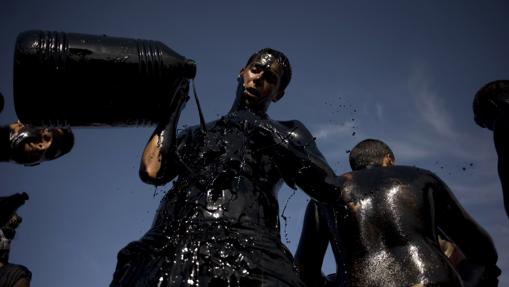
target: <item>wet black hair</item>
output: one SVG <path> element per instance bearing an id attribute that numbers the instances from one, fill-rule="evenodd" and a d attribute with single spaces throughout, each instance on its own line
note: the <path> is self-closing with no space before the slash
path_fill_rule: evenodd
<path id="1" fill-rule="evenodd" d="M 485 84 L 475 95 L 473 103 L 474 120 L 479 126 L 488 128 L 492 131 L 494 122 L 497 118 L 499 116 L 506 114 L 509 109 L 509 80 L 497 80 Z"/>
<path id="2" fill-rule="evenodd" d="M 66 128 L 62 128 L 63 134 L 58 134 L 54 132 L 52 142 L 50 146 L 46 152 L 45 155 L 46 160 L 52 160 L 60 157 L 64 155 L 69 152 L 72 148 L 74 144 L 74 136 L 71 129 Z"/>
<path id="3" fill-rule="evenodd" d="M 291 79 L 292 73 L 291 66 L 289 60 L 285 54 L 279 51 L 275 50 L 271 48 L 264 48 L 255 53 L 251 55 L 246 64 L 246 67 L 264 54 L 270 54 L 276 58 L 276 62 L 280 65 L 283 70 L 283 74 L 281 78 L 280 85 L 280 91 L 284 91 L 288 85 Z"/>
<path id="4" fill-rule="evenodd" d="M 388 154 L 393 162 L 395 160 L 394 155 L 392 151 L 388 146 L 388 145 L 381 141 L 376 139 L 367 139 L 358 143 L 351 151 L 349 156 L 349 160 L 352 170 L 360 170 L 372 167 L 378 167 L 382 166 L 384 157 Z"/>

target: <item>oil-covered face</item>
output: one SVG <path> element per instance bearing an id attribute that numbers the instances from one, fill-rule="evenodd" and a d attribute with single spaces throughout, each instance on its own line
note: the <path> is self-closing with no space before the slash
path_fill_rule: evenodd
<path id="1" fill-rule="evenodd" d="M 14 132 L 14 139 L 15 143 L 12 148 L 12 159 L 18 163 L 28 165 L 34 165 L 46 160 L 50 160 L 58 157 L 62 155 L 58 146 L 53 146 L 56 138 L 62 138 L 67 134 L 62 128 L 54 128 L 50 129 L 46 128 L 36 129 L 27 129 L 20 123 L 11 124 L 11 128 Z M 49 154 L 50 147 L 54 152 L 54 154 Z"/>
<path id="2" fill-rule="evenodd" d="M 280 89 L 280 83 L 283 70 L 272 54 L 262 54 L 240 71 L 240 75 L 242 83 L 241 99 L 245 105 L 252 109 L 265 111 L 272 101 L 277 101 L 282 97 L 283 93 Z"/>
<path id="3" fill-rule="evenodd" d="M 17 159 L 18 163 L 27 164 L 34 164 L 40 162 L 45 156 L 46 151 L 48 150 L 52 143 L 53 137 L 53 132 L 47 129 L 43 129 L 34 137 L 30 138 L 30 140 L 25 141 L 18 151 Z"/>

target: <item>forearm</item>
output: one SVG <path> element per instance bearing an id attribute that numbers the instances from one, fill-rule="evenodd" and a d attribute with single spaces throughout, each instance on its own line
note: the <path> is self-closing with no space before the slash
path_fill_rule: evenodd
<path id="1" fill-rule="evenodd" d="M 176 163 L 178 158 L 176 152 L 176 128 L 178 117 L 173 117 L 165 124 L 160 124 L 153 133 L 143 152 L 142 160 L 140 168 L 140 176 L 143 181 L 150 184 L 159 185 L 165 183 L 173 178 L 176 173 Z"/>
<path id="2" fill-rule="evenodd" d="M 336 203 L 340 196 L 340 178 L 336 176 L 321 153 L 316 146 L 315 139 L 303 124 L 298 121 L 279 122 L 276 125 L 269 121 L 257 123 L 257 131 L 254 138 L 262 150 L 268 150 L 271 156 L 278 166 L 281 174 L 288 186 L 295 189 L 297 186 L 314 199 L 322 203 Z"/>
<path id="3" fill-rule="evenodd" d="M 293 187 L 297 186 L 312 198 L 322 203 L 333 203 L 337 202 L 340 196 L 340 178 L 335 175 L 333 171 L 317 149 L 314 142 L 306 146 L 284 146 L 284 151 L 279 150 L 280 162 L 286 163 L 285 169 L 290 171 L 288 183 Z"/>
<path id="4" fill-rule="evenodd" d="M 498 259 L 496 248 L 491 237 L 466 211 L 459 203 L 454 196 L 449 190 L 444 190 L 438 193 L 438 201 L 436 201 L 437 215 L 436 214 L 437 227 L 459 248 L 466 258 L 480 265 L 488 266 L 495 265 Z"/>
<path id="5" fill-rule="evenodd" d="M 177 152 L 177 126 L 180 115 L 188 99 L 187 94 L 187 88 L 182 88 L 185 90 L 177 95 L 171 105 L 169 115 L 167 119 L 159 123 L 149 140 L 143 152 L 140 168 L 140 178 L 145 182 L 151 184 L 158 185 L 166 183 L 176 175 L 176 171 L 178 159 Z"/>
<path id="6" fill-rule="evenodd" d="M 321 268 L 328 244 L 328 236 L 325 224 L 320 216 L 318 204 L 314 201 L 310 201 L 306 209 L 303 225 L 299 242 L 295 255 L 295 262 L 301 278 L 308 286 L 323 286 L 325 283 L 325 279 L 321 271 Z"/>
<path id="7" fill-rule="evenodd" d="M 313 160 L 312 156 L 301 163 L 298 171 L 297 172 L 297 185 L 311 197 L 321 203 L 336 203 L 339 199 L 341 194 L 339 189 L 340 183 L 340 178 L 337 177 L 329 166 L 325 162 Z"/>
<path id="8" fill-rule="evenodd" d="M 458 206 L 451 206 L 443 211 L 437 221 L 438 226 L 458 247 L 465 256 L 468 259 L 480 265 L 488 266 L 491 265 L 495 265 L 498 259 L 496 248 L 490 236 L 461 206 L 457 205 Z"/>

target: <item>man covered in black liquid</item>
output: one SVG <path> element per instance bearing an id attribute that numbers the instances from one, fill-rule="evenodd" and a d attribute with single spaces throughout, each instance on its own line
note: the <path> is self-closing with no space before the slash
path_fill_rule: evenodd
<path id="1" fill-rule="evenodd" d="M 287 57 L 280 52 L 268 48 L 259 51 L 250 57 L 245 67 L 241 69 L 235 102 L 228 114 L 204 126 L 187 128 L 175 137 L 178 118 L 187 94 L 185 87 L 172 105 L 173 114 L 155 130 L 144 151 L 140 172 L 141 177 L 145 182 L 157 185 L 165 183 L 177 177 L 172 188 L 163 199 L 158 210 L 152 227 L 141 240 L 131 243 L 119 252 L 117 266 L 111 286 L 304 286 L 293 268 L 292 256 L 280 240 L 279 212 L 277 191 L 284 180 L 292 189 L 298 186 L 315 199 L 322 201 L 334 201 L 338 196 L 336 178 L 332 170 L 316 147 L 314 139 L 306 128 L 298 121 L 277 121 L 270 119 L 266 112 L 270 104 L 277 101 L 282 97 L 291 77 L 291 69 Z"/>
<path id="2" fill-rule="evenodd" d="M 507 214 L 509 217 L 509 80 L 498 80 L 486 84 L 476 93 L 473 104 L 473 108 L 475 117 L 475 122 L 480 126 L 493 131 L 493 136 L 495 147 L 498 157 L 498 172 L 502 187 L 503 192 L 504 206 Z"/>
<path id="3" fill-rule="evenodd" d="M 463 286 L 460 277 L 440 248 L 438 238 L 439 233 L 458 246 L 466 257 L 475 264 L 477 276 L 476 286 L 497 286 L 500 271 L 496 265 L 498 256 L 490 236 L 474 221 L 460 205 L 444 182 L 431 172 L 414 167 L 393 165 L 394 155 L 386 144 L 378 140 L 369 139 L 361 142 L 353 148 L 350 154 L 350 164 L 353 171 L 342 175 L 341 199 L 344 203 L 336 206 L 326 205 L 311 201 L 307 208 L 301 237 L 295 257 L 295 261 L 300 270 L 302 279 L 310 286 L 375 286 L 380 287 L 399 286 Z M 321 274 L 321 265 L 329 241 L 336 260 L 337 268 L 335 281 L 326 282 Z"/>

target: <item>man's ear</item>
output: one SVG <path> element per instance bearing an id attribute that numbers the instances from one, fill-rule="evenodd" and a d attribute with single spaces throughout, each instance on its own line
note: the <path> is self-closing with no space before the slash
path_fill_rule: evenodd
<path id="1" fill-rule="evenodd" d="M 276 102 L 280 100 L 283 96 L 284 95 L 284 91 L 278 91 L 272 98 L 272 102 Z"/>

